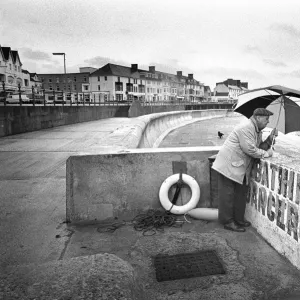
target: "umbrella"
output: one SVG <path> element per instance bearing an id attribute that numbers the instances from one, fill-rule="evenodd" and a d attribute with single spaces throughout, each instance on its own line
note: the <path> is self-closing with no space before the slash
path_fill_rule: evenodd
<path id="1" fill-rule="evenodd" d="M 234 109 L 234 111 L 239 113 L 249 118 L 252 116 L 254 110 L 259 107 L 267 108 L 275 114 L 270 118 L 270 122 L 268 126 L 277 128 L 280 132 L 286 133 L 294 131 L 300 131 L 300 107 L 297 103 L 300 97 L 300 91 L 277 85 L 267 87 L 251 90 L 238 96 L 238 101 Z"/>

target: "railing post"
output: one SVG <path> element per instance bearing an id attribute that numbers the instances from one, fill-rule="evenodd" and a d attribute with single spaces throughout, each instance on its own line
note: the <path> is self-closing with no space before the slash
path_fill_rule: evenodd
<path id="1" fill-rule="evenodd" d="M 69 93 L 70 97 L 70 106 L 72 106 L 72 93 Z"/>
<path id="2" fill-rule="evenodd" d="M 21 86 L 19 82 L 18 86 L 19 94 L 19 102 L 20 106 L 22 106 L 22 102 L 21 93 Z"/>
<path id="3" fill-rule="evenodd" d="M 46 106 L 46 92 L 44 88 L 43 94 L 43 98 L 44 106 Z"/>
<path id="4" fill-rule="evenodd" d="M 53 98 L 54 98 L 53 102 L 54 106 L 56 105 L 55 92 L 55 90 L 53 90 Z"/>
<path id="5" fill-rule="evenodd" d="M 34 90 L 34 86 L 32 86 L 32 99 L 33 103 L 32 101 L 33 106 L 35 106 L 35 97 Z"/>
<path id="6" fill-rule="evenodd" d="M 79 95 L 77 91 L 77 96 L 76 100 L 77 108 L 79 104 L 78 105 L 78 101 Z"/>
<path id="7" fill-rule="evenodd" d="M 4 106 L 6 106 L 6 96 L 5 83 L 6 82 L 2 81 L 3 92 L 4 98 Z"/>
<path id="8" fill-rule="evenodd" d="M 61 91 L 62 101 L 62 105 L 64 108 L 65 95 L 64 91 Z"/>
<path id="9" fill-rule="evenodd" d="M 85 106 L 85 95 L 83 91 L 83 106 Z"/>

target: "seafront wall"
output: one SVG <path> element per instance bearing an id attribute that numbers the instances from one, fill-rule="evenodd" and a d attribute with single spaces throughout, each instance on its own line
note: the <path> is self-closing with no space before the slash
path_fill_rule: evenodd
<path id="1" fill-rule="evenodd" d="M 68 125 L 77 123 L 97 120 L 116 117 L 136 117 L 149 114 L 182 111 L 196 109 L 230 109 L 232 104 L 211 104 L 213 103 L 207 104 L 204 103 L 192 105 L 156 105 L 142 106 L 138 103 L 134 103 L 131 105 L 124 105 L 116 106 L 112 105 L 102 106 L 93 105 L 79 106 L 76 105 L 70 106 L 0 106 L 0 137 L 5 136 L 33 131 L 64 125 Z"/>

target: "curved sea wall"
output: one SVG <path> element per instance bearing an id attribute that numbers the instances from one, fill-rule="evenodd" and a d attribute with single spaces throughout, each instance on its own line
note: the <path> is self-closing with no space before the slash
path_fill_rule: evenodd
<path id="1" fill-rule="evenodd" d="M 141 148 L 153 148 L 157 147 L 163 138 L 171 131 L 179 127 L 198 121 L 220 117 L 225 117 L 236 115 L 232 111 L 221 109 L 217 109 L 213 110 L 208 110 L 168 112 L 145 115 L 135 118 L 135 124 L 130 127 L 123 127 L 113 132 L 113 136 L 120 137 L 124 137 L 115 145 L 126 149 Z"/>

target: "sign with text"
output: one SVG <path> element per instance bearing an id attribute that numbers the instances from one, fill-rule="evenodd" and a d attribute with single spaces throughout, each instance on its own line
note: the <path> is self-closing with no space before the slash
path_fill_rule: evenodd
<path id="1" fill-rule="evenodd" d="M 290 236 L 295 242 L 298 242 L 300 232 L 299 231 L 299 213 L 300 191 L 300 173 L 292 169 L 268 162 L 268 161 L 261 160 L 255 164 L 252 173 L 247 201 L 251 206 L 270 222 Z"/>

